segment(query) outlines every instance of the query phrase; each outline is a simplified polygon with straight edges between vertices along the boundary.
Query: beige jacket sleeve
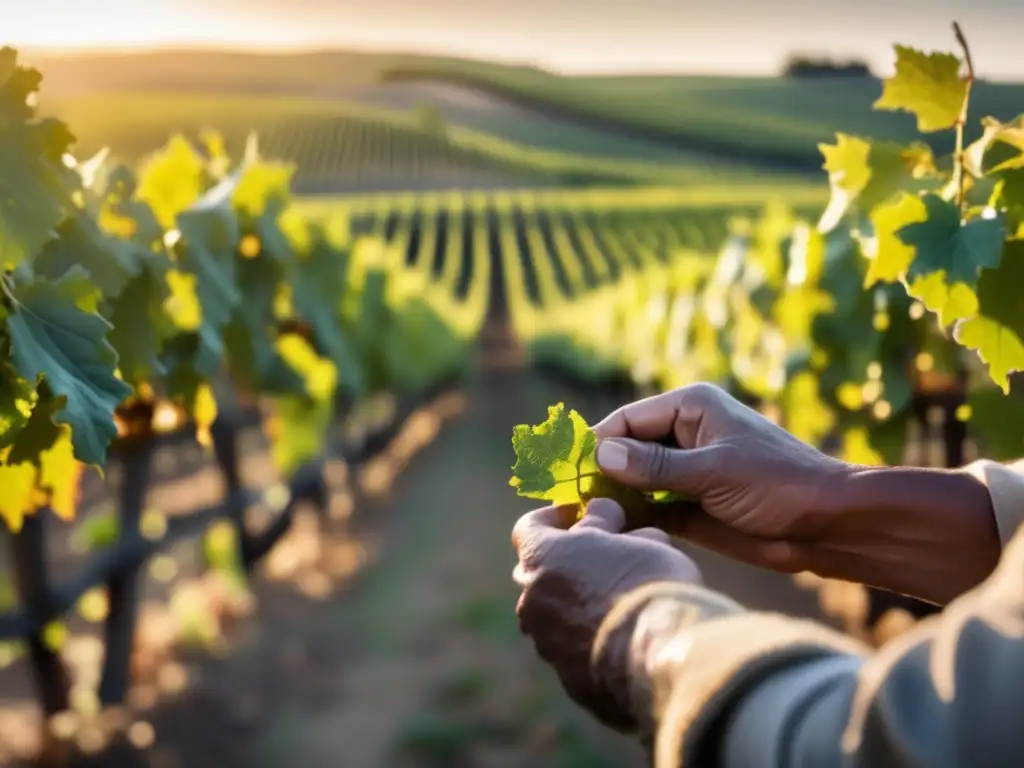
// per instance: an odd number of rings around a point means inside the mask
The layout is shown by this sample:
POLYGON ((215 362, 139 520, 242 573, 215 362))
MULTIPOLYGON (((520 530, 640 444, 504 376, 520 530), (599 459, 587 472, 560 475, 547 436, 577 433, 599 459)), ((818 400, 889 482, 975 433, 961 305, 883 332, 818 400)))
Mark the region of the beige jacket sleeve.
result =
POLYGON ((641 735, 651 751, 655 768, 760 768, 888 768, 892 766, 1024 766, 1024 737, 1019 704, 1024 688, 1024 470, 1024 461, 1010 467, 979 461, 970 470, 988 484, 1005 546, 1000 564, 988 580, 877 652, 825 626, 774 614, 748 612, 729 599, 700 587, 675 583, 651 585, 629 596, 608 618, 609 632, 628 615, 637 617, 630 653, 634 708, 640 714, 641 735))

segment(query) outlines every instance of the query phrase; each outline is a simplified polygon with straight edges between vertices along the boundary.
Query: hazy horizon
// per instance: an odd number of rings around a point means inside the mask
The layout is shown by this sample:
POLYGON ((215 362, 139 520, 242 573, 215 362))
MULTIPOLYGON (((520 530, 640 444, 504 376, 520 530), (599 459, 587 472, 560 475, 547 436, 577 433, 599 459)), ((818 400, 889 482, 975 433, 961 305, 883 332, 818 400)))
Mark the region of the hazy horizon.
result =
POLYGON ((87 8, 68 5, 66 0, 37 0, 6 17, 0 42, 40 53, 60 53, 194 48, 259 51, 339 50, 437 54, 533 65, 569 74, 682 72, 761 75, 776 73, 791 53, 863 59, 879 74, 891 71, 894 41, 926 49, 954 50, 951 20, 960 22, 971 44, 978 74, 991 79, 1024 81, 1024 56, 1019 51, 1018 30, 1024 27, 1024 3, 1013 0, 834 0, 825 7, 821 0, 783 0, 768 7, 756 0, 721 0, 712 7, 683 0, 591 0, 581 14, 581 0, 382 0, 356 5, 346 0, 149 0, 144 4, 122 0, 94 0, 87 8))

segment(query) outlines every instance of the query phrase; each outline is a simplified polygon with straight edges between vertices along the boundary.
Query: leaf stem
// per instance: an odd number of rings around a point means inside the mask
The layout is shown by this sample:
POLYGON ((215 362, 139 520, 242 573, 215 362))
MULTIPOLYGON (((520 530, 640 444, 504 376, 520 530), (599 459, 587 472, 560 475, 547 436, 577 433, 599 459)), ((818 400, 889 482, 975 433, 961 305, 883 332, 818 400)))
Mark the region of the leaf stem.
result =
POLYGON ((965 212, 966 195, 965 190, 965 164, 964 131, 967 120, 972 87, 975 80, 975 72, 970 47, 962 30, 958 23, 954 20, 953 29, 956 39, 963 51, 967 71, 965 92, 961 110, 955 125, 956 133, 956 143, 954 161, 953 179, 956 189, 956 202, 962 218, 965 212))
POLYGON ((576 484, 580 480, 585 478, 601 476, 602 472, 592 472, 588 473, 579 473, 573 477, 555 481, 554 485, 562 484, 571 482, 576 484))

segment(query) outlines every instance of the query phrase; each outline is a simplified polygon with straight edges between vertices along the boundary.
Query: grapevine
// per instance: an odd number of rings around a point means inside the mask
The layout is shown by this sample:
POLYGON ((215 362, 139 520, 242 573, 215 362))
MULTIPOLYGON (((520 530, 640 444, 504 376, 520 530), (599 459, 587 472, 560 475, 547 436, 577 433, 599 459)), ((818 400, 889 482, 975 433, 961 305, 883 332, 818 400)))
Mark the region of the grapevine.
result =
MULTIPOLYGON (((968 427, 984 454, 997 460, 1024 456, 1024 408, 1012 380, 1024 366, 1024 116, 1003 124, 985 117, 983 137, 964 147, 975 64, 961 30, 954 28, 963 55, 924 52, 896 45, 896 73, 885 81, 875 108, 911 112, 923 139, 904 145, 840 133, 821 149, 832 195, 828 206, 814 224, 780 203, 770 203, 754 218, 738 210, 730 217, 718 252, 690 240, 661 260, 640 244, 634 252, 652 259, 626 272, 613 284, 572 297, 576 310, 561 309, 553 287, 539 308, 524 301, 518 328, 536 354, 592 379, 618 369, 629 373, 642 392, 654 392, 700 381, 718 382, 804 439, 859 464, 899 463, 906 454, 911 429, 927 403, 939 403, 968 427), (940 131, 956 132, 956 148, 951 156, 936 156, 925 139, 940 131)), ((554 286, 553 276, 540 273, 541 285, 554 286)))
POLYGON ((26 516, 47 505, 67 520, 73 516, 79 473, 86 467, 102 468, 114 440, 140 439, 187 427, 204 443, 218 414, 241 397, 257 398, 267 413, 275 460, 285 476, 322 451, 336 407, 382 392, 417 392, 459 372, 468 360, 470 344, 487 308, 476 296, 471 307, 451 301, 447 316, 438 285, 401 265, 395 252, 373 238, 351 238, 331 221, 303 216, 292 204, 290 186, 295 167, 262 158, 253 136, 240 163, 231 162, 218 135, 208 132, 199 148, 179 135, 135 169, 111 165, 103 153, 84 163, 72 156, 74 136, 62 122, 38 117, 32 104, 41 79, 37 71, 18 65, 15 50, 0 51, 0 184, 6 189, 0 211, 0 517, 16 532, 26 516))

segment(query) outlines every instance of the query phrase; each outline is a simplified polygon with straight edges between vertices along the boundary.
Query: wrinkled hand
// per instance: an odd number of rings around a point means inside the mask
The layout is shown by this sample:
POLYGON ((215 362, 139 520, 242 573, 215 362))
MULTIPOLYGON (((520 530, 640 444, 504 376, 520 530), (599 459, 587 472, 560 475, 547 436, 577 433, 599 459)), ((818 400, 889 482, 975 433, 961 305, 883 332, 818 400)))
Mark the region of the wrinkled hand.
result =
POLYGON ((623 484, 641 490, 667 490, 700 500, 700 505, 679 505, 659 511, 659 528, 731 557, 768 568, 792 572, 804 570, 815 553, 808 549, 821 540, 823 527, 827 525, 827 497, 831 488, 851 471, 851 466, 819 452, 713 385, 704 383, 688 386, 623 406, 594 427, 599 441, 597 459, 603 474, 623 484))
POLYGON ((690 559, 669 544, 668 535, 652 527, 622 534, 626 517, 620 505, 603 498, 589 503, 585 517, 574 523, 576 508, 547 507, 527 514, 516 523, 512 537, 519 559, 513 575, 522 592, 517 607, 521 630, 533 640, 539 656, 553 666, 569 696, 609 726, 623 731, 635 727, 636 713, 632 713, 628 664, 629 629, 625 627, 608 638, 599 656, 592 658, 595 636, 614 602, 639 586, 656 581, 700 582, 700 573, 690 559))

